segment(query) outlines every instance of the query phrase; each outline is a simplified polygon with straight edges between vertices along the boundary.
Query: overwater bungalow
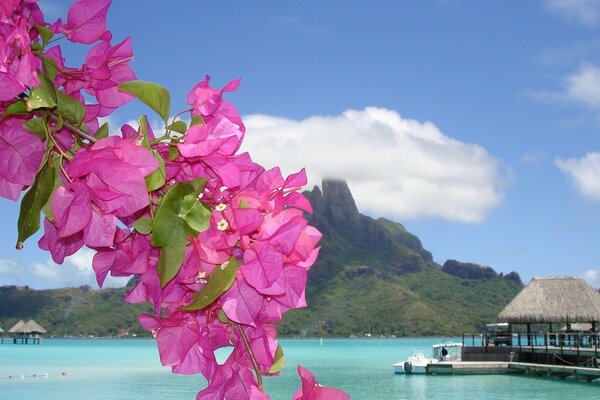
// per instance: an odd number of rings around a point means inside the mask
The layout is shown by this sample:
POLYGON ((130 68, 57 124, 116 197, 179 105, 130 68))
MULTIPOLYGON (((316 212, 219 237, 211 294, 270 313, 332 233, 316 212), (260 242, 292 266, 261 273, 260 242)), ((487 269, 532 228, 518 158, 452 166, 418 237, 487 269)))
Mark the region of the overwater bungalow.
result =
POLYGON ((585 280, 575 277, 538 277, 532 279, 529 285, 522 290, 499 314, 497 318, 499 322, 505 322, 512 326, 518 324, 525 325, 527 334, 532 334, 531 324, 542 325, 547 325, 547 332, 551 333, 559 330, 557 326, 564 326, 565 332, 584 331, 591 333, 597 333, 597 326, 600 319, 600 293, 591 287, 585 280))
POLYGON ((466 366, 481 373, 487 369, 490 373, 499 371, 529 373, 537 375, 552 375, 564 378, 570 376, 588 380, 600 379, 600 348, 598 328, 600 327, 600 293, 593 288, 583 279, 575 277, 535 277, 497 316, 498 324, 492 325, 503 329, 490 330, 484 333, 463 335, 462 364, 449 367, 445 373, 453 373, 466 366))
POLYGON ((13 343, 27 344, 29 343, 36 344, 40 344, 40 336, 48 332, 45 329, 34 321, 35 320, 30 319, 27 323, 21 320, 14 325, 9 331, 9 333, 13 339, 13 343))

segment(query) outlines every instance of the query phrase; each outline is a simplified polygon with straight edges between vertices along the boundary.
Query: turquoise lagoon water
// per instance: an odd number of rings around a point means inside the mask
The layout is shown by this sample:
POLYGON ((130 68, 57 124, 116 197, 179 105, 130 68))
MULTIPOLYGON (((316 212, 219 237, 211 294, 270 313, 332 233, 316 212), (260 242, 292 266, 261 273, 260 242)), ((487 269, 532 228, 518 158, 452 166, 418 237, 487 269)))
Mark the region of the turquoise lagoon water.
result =
MULTIPOLYGON (((436 339, 325 339, 322 347, 318 339, 294 340, 281 340, 288 363, 281 376, 266 379, 267 391, 273 400, 289 399, 300 384, 295 365, 300 364, 312 370, 322 385, 339 387, 348 392, 353 400, 426 399, 450 400, 455 399, 600 399, 600 382, 580 382, 550 378, 498 375, 472 376, 442 376, 394 375, 391 365, 408 357, 415 348, 429 351, 436 339)), ((0 399, 89 400, 112 399, 135 400, 162 399, 193 400, 197 391, 206 383, 201 377, 170 374, 170 369, 160 365, 154 340, 148 339, 92 339, 44 339, 41 345, 0 344, 0 399)))

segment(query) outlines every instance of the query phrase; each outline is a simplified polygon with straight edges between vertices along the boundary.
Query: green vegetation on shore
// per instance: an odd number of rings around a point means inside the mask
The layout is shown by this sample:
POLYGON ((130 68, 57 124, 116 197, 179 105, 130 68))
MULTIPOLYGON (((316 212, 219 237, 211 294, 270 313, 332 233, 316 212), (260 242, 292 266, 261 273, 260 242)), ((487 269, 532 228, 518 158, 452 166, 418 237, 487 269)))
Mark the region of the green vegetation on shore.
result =
MULTIPOLYGON (((497 314, 524 287, 516 271, 505 275, 497 273, 489 267, 449 260, 442 266, 434 262, 431 253, 423 248, 420 240, 402 225, 383 218, 376 220, 359 213, 347 185, 343 182, 323 181, 323 191, 317 188, 306 193, 314 207, 314 212, 309 217, 310 222, 324 234, 320 256, 308 275, 307 294, 308 308, 288 312, 278 328, 282 336, 391 336, 455 336, 465 332, 479 332, 486 323, 494 322, 497 314)), ((130 305, 122 300, 130 288, 92 290, 88 287, 36 291, 12 286, 0 287, 0 324, 6 332, 17 320, 33 318, 55 336, 117 336, 124 333, 149 336, 138 324, 136 316, 143 312, 152 312, 150 304, 130 305)))

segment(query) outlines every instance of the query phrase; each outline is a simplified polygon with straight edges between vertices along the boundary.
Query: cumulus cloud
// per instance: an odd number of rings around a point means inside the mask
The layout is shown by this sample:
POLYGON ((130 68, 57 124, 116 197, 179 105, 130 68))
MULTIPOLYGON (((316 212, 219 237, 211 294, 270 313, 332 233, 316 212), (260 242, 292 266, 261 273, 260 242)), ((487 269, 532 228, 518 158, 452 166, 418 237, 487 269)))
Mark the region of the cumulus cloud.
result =
POLYGON ((580 158, 571 158, 567 159, 555 158, 555 164, 561 171, 567 175, 582 195, 587 198, 593 200, 600 200, 600 152, 591 152, 580 158))
POLYGON ((562 103, 573 103, 578 104, 593 110, 600 111, 600 68, 590 63, 584 63, 577 69, 559 79, 562 87, 561 91, 528 91, 529 96, 538 101, 546 101, 562 103))
POLYGON ((600 269, 588 269, 590 270, 586 270, 583 274, 583 279, 585 279, 592 287, 596 288, 600 288, 600 269))
POLYGON ((376 216, 384 215, 401 219, 434 217, 463 222, 481 222, 502 201, 504 180, 499 171, 498 161, 479 145, 464 143, 449 137, 431 122, 422 122, 404 118, 392 110, 370 107, 363 110, 348 110, 337 116, 314 116, 300 121, 264 115, 249 115, 244 118, 248 133, 245 139, 243 150, 249 151, 255 160, 266 167, 280 164, 285 173, 295 172, 306 165, 311 184, 319 184, 322 178, 347 179, 360 210, 376 216))
POLYGON ((590 27, 597 26, 600 22, 600 0, 546 0, 545 7, 547 11, 569 21, 583 26, 590 27))
POLYGON ((564 95, 566 99, 593 108, 600 108, 600 68, 588 63, 581 66, 578 70, 568 75, 565 80, 565 91, 564 95))
MULTIPOLYGON (((57 265, 49 259, 45 262, 39 262, 23 263, 12 260, 0 259, 0 285, 27 285, 35 289, 46 289, 68 287, 76 287, 84 285, 88 285, 93 288, 98 288, 94 272, 91 265, 94 252, 89 249, 83 249, 75 254, 65 259, 64 265, 57 265)), ((109 276, 105 282, 104 287, 121 287, 126 285, 128 278, 114 278, 109 276)))

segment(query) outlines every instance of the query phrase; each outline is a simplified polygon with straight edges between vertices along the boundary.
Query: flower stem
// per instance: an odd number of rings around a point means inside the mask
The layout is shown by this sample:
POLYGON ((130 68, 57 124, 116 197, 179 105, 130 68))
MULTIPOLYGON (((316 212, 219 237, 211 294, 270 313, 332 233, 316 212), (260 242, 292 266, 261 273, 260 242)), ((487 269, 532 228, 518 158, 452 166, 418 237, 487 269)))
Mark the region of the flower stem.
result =
MULTIPOLYGON (((94 137, 85 132, 76 126, 68 122, 63 120, 63 126, 65 127, 73 133, 93 144, 97 142, 97 139, 94 137)), ((48 115, 54 122, 58 122, 59 117, 57 115, 50 111, 48 115)))
POLYGON ((238 328, 241 337, 245 347, 248 353, 254 369, 257 380, 258 386, 262 393, 266 393, 265 392, 262 379, 262 375, 260 371, 259 367, 254 354, 251 348, 250 344, 242 326, 238 323, 234 323, 238 328))

